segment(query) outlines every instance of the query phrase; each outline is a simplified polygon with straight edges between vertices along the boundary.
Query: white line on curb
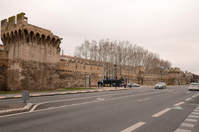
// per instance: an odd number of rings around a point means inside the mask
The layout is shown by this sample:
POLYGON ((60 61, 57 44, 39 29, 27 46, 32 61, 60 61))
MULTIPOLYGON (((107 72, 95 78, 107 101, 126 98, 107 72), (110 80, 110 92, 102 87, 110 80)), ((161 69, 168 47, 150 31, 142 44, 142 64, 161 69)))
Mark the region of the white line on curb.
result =
POLYGON ((191 132, 191 130, 179 129, 177 129, 173 132, 191 132))
POLYGON ((196 119, 192 119, 189 118, 185 119, 185 121, 190 122, 197 122, 197 120, 196 119))
POLYGON ((199 118, 199 116, 191 115, 187 116, 190 118, 199 118))
POLYGON ((183 123, 179 126, 190 127, 194 127, 194 124, 187 123, 183 123))

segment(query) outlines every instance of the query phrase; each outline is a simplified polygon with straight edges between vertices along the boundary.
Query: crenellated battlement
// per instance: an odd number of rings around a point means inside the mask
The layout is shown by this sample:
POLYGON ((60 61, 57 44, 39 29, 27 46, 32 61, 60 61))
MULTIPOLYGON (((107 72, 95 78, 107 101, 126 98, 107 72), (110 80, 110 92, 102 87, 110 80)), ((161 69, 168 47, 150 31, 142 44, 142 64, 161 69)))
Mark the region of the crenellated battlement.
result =
MULTIPOLYGON (((1 53, 7 53, 7 60, 3 62, 9 63, 6 65, 7 71, 6 76, 6 87, 11 88, 17 89, 19 90, 28 88, 31 89, 35 89, 39 88, 46 89, 52 89, 56 87, 59 76, 60 60, 60 44, 62 39, 57 36, 53 35, 53 33, 49 30, 32 25, 27 22, 28 18, 25 17, 25 13, 21 13, 14 16, 10 17, 1 21, 1 39, 4 45, 4 52, 1 53)), ((4 68, 3 64, 0 64, 0 70, 4 68)), ((4 60, 0 56, 1 61, 4 60)))
POLYGON ((103 69, 103 67, 99 65, 97 64, 99 63, 93 63, 86 61, 80 60, 80 58, 75 58, 78 60, 71 59, 71 56, 70 59, 69 58, 68 60, 69 56, 65 57, 63 54, 61 57, 62 59, 60 61, 60 70, 63 71, 78 71, 84 73, 98 73, 98 74, 102 73, 103 69))
POLYGON ((58 48, 59 52, 60 52, 59 46, 61 42, 62 38, 60 38, 52 33, 50 30, 44 29, 27 23, 27 20, 28 18, 24 16, 26 14, 22 12, 23 13, 17 14, 17 19, 15 23, 15 16, 9 17, 7 21, 7 19, 2 20, 1 23, 1 37, 3 44, 4 42, 5 47, 6 45, 15 43, 17 41, 22 41, 25 43, 34 43, 46 45, 51 45, 54 47, 58 48))
POLYGON ((176 74, 180 74, 181 71, 180 68, 176 67, 175 68, 171 68, 167 69, 168 74, 175 73, 176 74))

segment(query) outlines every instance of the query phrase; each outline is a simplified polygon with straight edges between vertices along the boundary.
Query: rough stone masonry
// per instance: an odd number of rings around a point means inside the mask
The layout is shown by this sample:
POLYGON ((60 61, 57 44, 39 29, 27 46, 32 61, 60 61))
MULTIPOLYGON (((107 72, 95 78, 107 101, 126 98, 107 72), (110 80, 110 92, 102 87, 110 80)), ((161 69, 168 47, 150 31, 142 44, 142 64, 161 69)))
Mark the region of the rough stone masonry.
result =
MULTIPOLYGON (((52 34, 50 30, 47 30, 27 23, 27 17, 24 17, 25 13, 21 13, 17 15, 17 21, 15 24, 15 15, 7 19, 1 20, 1 39, 4 45, 4 54, 7 54, 7 59, 5 63, 2 67, 7 67, 7 70, 3 69, 8 73, 4 73, 5 78, 7 85, 6 87, 9 89, 19 90, 26 89, 32 90, 49 89, 53 89, 56 87, 59 77, 60 48, 61 38, 52 34)), ((4 84, 5 86, 5 81, 4 84)))

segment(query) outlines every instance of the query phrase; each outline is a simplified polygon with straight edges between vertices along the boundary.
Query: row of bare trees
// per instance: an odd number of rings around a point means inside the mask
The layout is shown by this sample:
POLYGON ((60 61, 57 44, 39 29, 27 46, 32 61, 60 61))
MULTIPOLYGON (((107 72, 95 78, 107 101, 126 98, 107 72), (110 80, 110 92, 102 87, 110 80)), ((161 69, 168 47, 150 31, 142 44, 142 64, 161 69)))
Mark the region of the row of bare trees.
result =
POLYGON ((100 39, 98 43, 96 40, 88 41, 90 40, 86 40, 80 45, 82 46, 77 46, 74 55, 77 57, 94 60, 103 62, 107 62, 115 64, 116 63, 118 64, 132 66, 132 67, 143 66, 145 67, 145 73, 154 74, 160 74, 160 69, 166 70, 166 69, 171 67, 171 63, 169 61, 161 59, 160 58, 158 54, 150 52, 142 47, 141 47, 137 45, 133 45, 128 41, 119 41, 119 42, 115 40, 113 41, 108 40, 110 39, 103 40, 105 39, 100 39))

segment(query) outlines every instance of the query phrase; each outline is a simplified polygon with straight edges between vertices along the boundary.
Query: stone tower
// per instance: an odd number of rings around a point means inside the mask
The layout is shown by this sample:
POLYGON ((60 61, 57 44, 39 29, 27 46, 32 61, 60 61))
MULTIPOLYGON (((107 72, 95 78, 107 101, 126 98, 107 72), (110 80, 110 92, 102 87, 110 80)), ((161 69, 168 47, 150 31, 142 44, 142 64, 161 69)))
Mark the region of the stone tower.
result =
POLYGON ((7 79, 7 85, 8 89, 23 90, 25 89, 32 90, 51 89, 58 88, 59 74, 60 52, 60 48, 61 38, 52 34, 50 30, 47 30, 27 23, 27 17, 24 17, 25 13, 21 13, 17 15, 16 23, 15 20, 15 15, 7 19, 1 20, 1 39, 5 47, 4 51, 8 51, 8 58, 7 79))

